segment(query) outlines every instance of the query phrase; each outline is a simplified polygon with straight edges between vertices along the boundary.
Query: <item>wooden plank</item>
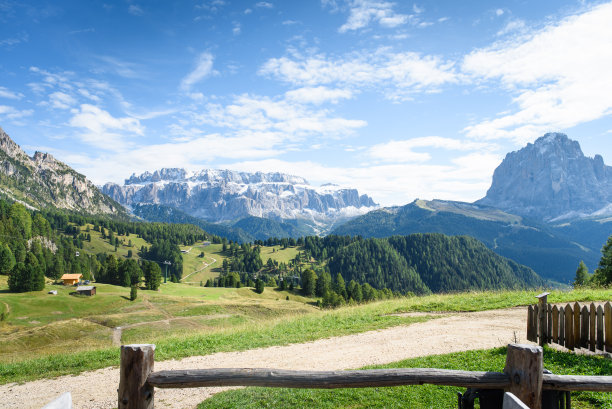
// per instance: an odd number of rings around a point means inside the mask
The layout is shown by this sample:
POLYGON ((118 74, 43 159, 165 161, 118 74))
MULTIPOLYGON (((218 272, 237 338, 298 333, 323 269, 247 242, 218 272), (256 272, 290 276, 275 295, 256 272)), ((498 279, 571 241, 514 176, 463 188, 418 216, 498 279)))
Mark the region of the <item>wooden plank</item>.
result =
POLYGON ((584 391, 608 392, 612 392, 612 376, 583 376, 565 375, 543 374, 543 389, 548 390, 584 391))
POLYGON ((604 332, 603 321, 604 323, 603 317, 604 315, 603 308, 600 304, 597 308, 597 313, 596 321, 597 329, 596 328, 597 335, 596 333, 597 340, 596 345, 596 349, 602 351, 604 350, 604 332))
POLYGON ((537 342, 535 341, 533 336, 534 332, 533 323, 533 317, 534 309, 532 305, 528 305, 527 316, 527 340, 533 342, 537 342))
POLYGON ((522 402, 513 394, 509 392, 505 392, 507 393, 504 393, 503 405, 502 409, 529 409, 529 407, 527 406, 522 402))
POLYGON ((575 348, 579 348, 581 344, 580 317, 581 319, 580 312, 580 306, 577 301, 573 307, 574 318, 573 326, 573 330, 574 334, 573 339, 573 344, 575 348))
POLYGON ((576 347, 580 346, 582 348, 588 348, 589 325, 589 321, 590 315, 587 306, 583 306, 580 314, 581 316, 580 343, 575 342, 576 347))
POLYGON ((558 344, 559 342, 559 308, 555 305, 552 309, 552 342, 558 344))
POLYGON ((543 355, 542 348, 530 345, 510 344, 507 350, 506 364, 504 370, 511 380, 511 386, 505 389, 506 392, 511 392, 531 409, 541 409, 541 400, 543 369, 543 355))
POLYGON ((564 346, 565 344, 565 310, 563 306, 562 305, 559 309, 559 345, 564 346))
POLYGON ((147 379, 153 370, 155 345, 149 344, 121 345, 120 364, 120 381, 118 391, 118 409, 154 409, 154 387, 147 383, 147 379))
POLYGON ((591 303, 589 309, 589 349, 594 353, 596 349, 596 308, 594 303, 591 303))
POLYGON ((534 341, 532 341, 538 343, 539 329, 539 305, 535 304, 537 305, 534 305, 534 314, 533 318, 534 322, 534 341))
POLYGON ((147 381, 150 385, 160 388, 180 388, 226 386, 244 386, 329 389, 344 388, 385 387, 392 386, 432 384, 471 388, 502 389, 509 387, 511 383, 507 374, 492 372, 475 372, 429 368, 410 368, 343 371, 300 371, 276 369, 249 368, 224 368, 220 369, 188 370, 161 371, 150 374, 147 381))
POLYGON ((543 293, 538 296, 538 337, 540 346, 544 346, 547 342, 548 338, 547 331, 548 326, 547 323, 547 297, 548 293, 543 293))
POLYGON ((552 307, 549 303, 547 306, 547 343, 551 343, 552 341, 552 307))
POLYGON ((574 350, 574 330, 573 326, 574 320, 574 313, 572 308, 570 304, 567 304, 565 308, 565 346, 567 349, 574 350))
POLYGON ((605 343, 605 350, 608 352, 612 352, 612 304, 608 301, 604 306, 604 321, 605 343))

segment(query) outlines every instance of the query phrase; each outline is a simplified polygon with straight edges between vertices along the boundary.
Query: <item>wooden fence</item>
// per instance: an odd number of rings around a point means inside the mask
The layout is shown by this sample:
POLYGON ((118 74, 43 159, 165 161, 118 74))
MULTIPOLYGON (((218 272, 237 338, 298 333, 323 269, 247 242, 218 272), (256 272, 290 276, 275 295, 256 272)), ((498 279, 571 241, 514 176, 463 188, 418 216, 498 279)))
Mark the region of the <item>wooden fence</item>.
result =
POLYGON ((511 393, 531 409, 542 409, 542 390, 563 391, 575 391, 582 390, 608 392, 612 392, 612 376, 568 376, 543 374, 543 357, 542 348, 530 345, 509 344, 504 372, 474 372, 425 368, 365 370, 349 371, 296 371, 269 369, 214 369, 165 371, 153 372, 155 345, 126 345, 121 347, 120 381, 118 391, 118 409, 153 409, 154 405, 155 388, 178 388, 224 386, 256 386, 294 388, 348 388, 381 387, 430 384, 485 389, 496 389, 511 393))
POLYGON ((599 351, 612 352, 612 306, 609 301, 602 305, 591 304, 570 303, 563 305, 551 305, 546 302, 546 293, 539 296, 539 303, 528 307, 527 328, 527 339, 540 345, 554 343, 572 350, 580 348, 588 349, 594 352, 599 351))

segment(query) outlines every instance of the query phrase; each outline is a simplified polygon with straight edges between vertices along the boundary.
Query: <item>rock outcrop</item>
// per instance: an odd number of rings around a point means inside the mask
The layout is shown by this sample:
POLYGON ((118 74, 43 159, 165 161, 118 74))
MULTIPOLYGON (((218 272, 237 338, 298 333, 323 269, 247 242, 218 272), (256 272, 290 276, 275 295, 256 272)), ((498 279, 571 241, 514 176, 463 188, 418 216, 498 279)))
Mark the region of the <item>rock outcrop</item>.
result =
POLYGON ((37 208, 53 207, 92 214, 117 215, 126 215, 125 210, 113 200, 100 192, 98 188, 83 175, 78 173, 67 165, 57 160, 51 154, 36 152, 33 157, 29 157, 0 127, 0 193, 10 199, 19 201, 30 207, 37 208))
POLYGON ((612 167, 605 165, 602 157, 596 154, 594 158, 585 157, 581 149, 579 143, 568 138, 564 133, 548 133, 522 149, 508 154, 494 173, 492 184, 485 197, 475 203, 495 207, 511 213, 547 221, 571 219, 600 214, 612 208, 612 167))

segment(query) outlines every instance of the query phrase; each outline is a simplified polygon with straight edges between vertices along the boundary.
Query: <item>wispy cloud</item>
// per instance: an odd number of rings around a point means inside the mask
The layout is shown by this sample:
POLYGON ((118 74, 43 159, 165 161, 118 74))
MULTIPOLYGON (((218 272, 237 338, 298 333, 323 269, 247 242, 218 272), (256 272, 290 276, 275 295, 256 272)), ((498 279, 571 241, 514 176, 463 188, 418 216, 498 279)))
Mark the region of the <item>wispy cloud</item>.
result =
POLYGON ((77 133, 77 137, 86 143, 101 149, 115 151, 122 150, 129 142, 129 137, 135 135, 143 136, 144 132, 144 127, 140 124, 139 120, 131 117, 118 118, 113 116, 108 112, 96 106, 88 104, 82 104, 79 110, 74 110, 72 118, 68 121, 70 126, 84 130, 84 132, 77 133))
POLYGON ((8 48, 12 48, 12 47, 21 43, 27 42, 29 39, 29 35, 26 33, 22 33, 11 37, 0 39, 0 47, 8 48))
POLYGON ((0 86, 0 98, 4 98, 18 100, 23 98, 24 96, 23 94, 14 92, 4 87, 0 86))
POLYGON ((393 140, 372 146, 367 152, 373 159, 383 162, 399 162, 403 163, 416 162, 424 162, 429 161, 432 157, 431 148, 453 151, 473 151, 484 152, 489 151, 495 148, 493 144, 436 136, 428 136, 424 137, 418 137, 402 140, 393 140), (422 152, 418 152, 414 149, 422 149, 428 147, 428 151, 422 152))
POLYGON ((334 11, 341 9, 348 9, 349 15, 347 21, 337 30, 341 33, 363 29, 375 22, 384 27, 391 28, 407 23, 411 19, 410 15, 398 13, 394 11, 395 3, 386 1, 374 0, 350 0, 340 7, 336 1, 329 1, 325 0, 322 2, 324 6, 331 6, 334 11))
POLYGON ((196 62, 196 66, 194 70, 189 73, 181 82, 180 87, 184 92, 190 91, 193 85, 207 77, 213 73, 213 64, 214 58, 212 54, 208 52, 204 52, 200 54, 196 62))
POLYGON ((306 57, 299 55, 269 59, 259 70, 260 74, 274 77, 282 81, 295 85, 310 86, 331 85, 360 88, 371 88, 377 90, 382 90, 386 97, 393 100, 409 99, 412 94, 422 92, 434 92, 444 84, 459 82, 459 76, 455 71, 453 62, 446 61, 436 56, 425 56, 412 52, 402 52, 396 53, 387 48, 381 48, 371 52, 365 51, 338 57, 331 57, 321 54, 306 57))
POLYGON ((264 1, 260 1, 255 4, 255 7, 260 8, 265 8, 270 9, 274 7, 273 3, 264 1))
POLYGON ((319 105, 326 102, 337 103, 339 100, 352 98, 353 92, 346 89, 331 89, 324 86, 320 86, 316 87, 304 87, 288 91, 285 95, 288 100, 294 101, 302 103, 319 105))
POLYGON ((514 96, 513 101, 517 108, 514 112, 499 114, 497 118, 481 122, 464 128, 468 136, 487 139, 508 138, 521 144, 548 130, 564 129, 610 115, 612 111, 612 81, 609 73, 612 72, 612 48, 609 40, 612 36, 612 3, 607 3, 593 8, 579 15, 568 17, 529 34, 524 34, 510 41, 472 52, 463 59, 462 69, 477 80, 493 82, 498 81, 514 96))
POLYGON ((4 118, 13 120, 33 115, 33 110, 30 109, 26 110, 20 110, 15 108, 11 106, 4 105, 0 105, 0 118, 4 118))
POLYGON ((144 10, 139 6, 134 4, 130 4, 132 5, 129 5, 128 10, 129 13, 135 16, 140 16, 144 15, 144 10))

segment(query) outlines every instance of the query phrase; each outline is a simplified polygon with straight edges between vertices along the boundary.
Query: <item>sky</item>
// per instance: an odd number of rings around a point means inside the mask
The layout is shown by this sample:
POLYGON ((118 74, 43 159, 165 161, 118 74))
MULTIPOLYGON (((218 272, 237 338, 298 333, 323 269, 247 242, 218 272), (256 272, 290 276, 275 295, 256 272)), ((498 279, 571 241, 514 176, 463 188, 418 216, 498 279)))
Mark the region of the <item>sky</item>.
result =
POLYGON ((0 0, 0 125, 30 156, 36 151, 48 152, 100 185, 109 182, 121 183, 131 175, 172 166, 195 170, 207 168, 287 173, 304 177, 315 186, 327 183, 356 188, 384 206, 406 204, 417 198, 473 201, 486 195, 494 170, 505 156, 550 131, 563 132, 580 143, 586 156, 601 154, 608 165, 612 160, 612 3, 599 1, 542 0, 456 1, 306 0, 235 1, 229 0, 50 1, 0 0))

